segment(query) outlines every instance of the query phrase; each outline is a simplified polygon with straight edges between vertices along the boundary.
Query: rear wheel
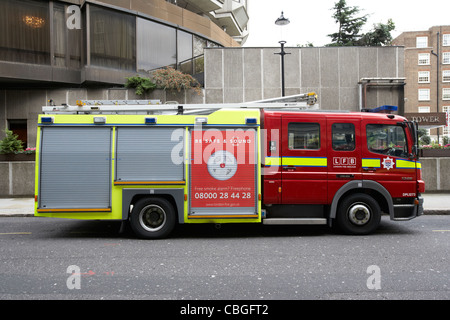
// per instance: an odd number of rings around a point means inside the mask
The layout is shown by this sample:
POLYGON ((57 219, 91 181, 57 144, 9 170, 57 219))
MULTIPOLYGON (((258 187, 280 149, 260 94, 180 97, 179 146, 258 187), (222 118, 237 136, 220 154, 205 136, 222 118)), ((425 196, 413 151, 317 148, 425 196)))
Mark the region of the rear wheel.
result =
POLYGON ((130 221, 130 225, 133 231, 138 237, 148 239, 154 239, 167 237, 173 229, 176 221, 175 216, 175 212, 170 202, 162 198, 145 198, 140 200, 135 204, 131 213, 130 221))
POLYGON ((349 196, 342 201, 338 210, 336 222, 338 226, 344 233, 356 235, 363 235, 372 233, 378 228, 381 218, 381 210, 379 205, 374 198, 366 194, 354 194, 349 196))

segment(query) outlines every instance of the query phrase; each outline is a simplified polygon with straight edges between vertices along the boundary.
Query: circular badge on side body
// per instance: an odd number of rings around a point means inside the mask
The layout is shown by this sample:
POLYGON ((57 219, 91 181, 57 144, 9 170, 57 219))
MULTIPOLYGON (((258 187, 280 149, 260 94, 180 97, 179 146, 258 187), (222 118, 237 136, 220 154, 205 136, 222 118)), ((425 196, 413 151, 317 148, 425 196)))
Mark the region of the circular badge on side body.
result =
POLYGON ((209 172, 211 176, 217 180, 225 181, 231 178, 235 175, 238 166, 237 161, 234 155, 228 151, 220 150, 211 155, 207 163, 208 172, 209 172))

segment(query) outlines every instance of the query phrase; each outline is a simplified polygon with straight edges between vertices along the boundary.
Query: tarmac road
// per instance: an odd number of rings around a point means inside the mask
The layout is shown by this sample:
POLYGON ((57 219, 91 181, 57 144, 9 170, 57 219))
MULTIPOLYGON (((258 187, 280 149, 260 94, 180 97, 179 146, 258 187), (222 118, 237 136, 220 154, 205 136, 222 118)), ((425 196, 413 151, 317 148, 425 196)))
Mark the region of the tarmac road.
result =
MULTIPOLYGON (((348 236, 337 234, 324 226, 297 226, 227 225, 218 230, 210 225, 184 225, 176 229, 170 239, 139 241, 130 232, 118 233, 120 221, 82 221, 50 218, 14 217, 0 219, 0 300, 126 300, 130 299, 163 300, 189 300, 182 303, 200 306, 207 300, 224 301, 228 304, 241 304, 248 300, 258 300, 250 304, 270 304, 269 315, 277 315, 271 304, 273 300, 450 300, 450 281, 449 246, 450 226, 447 215, 427 215, 410 221, 394 222, 384 215, 379 229, 371 236, 348 236)), ((179 319, 181 310, 174 305, 166 305, 169 318, 179 319)), ((159 310, 161 305, 158 301, 150 305, 146 302, 146 310, 159 310)), ((296 303, 290 305, 290 311, 303 312, 296 303)), ((399 308, 404 317, 404 310, 412 308, 399 308)), ((218 304, 223 314, 225 306, 218 304)), ((115 304, 110 310, 118 310, 115 304)), ((70 310, 79 310, 74 305, 70 310)))

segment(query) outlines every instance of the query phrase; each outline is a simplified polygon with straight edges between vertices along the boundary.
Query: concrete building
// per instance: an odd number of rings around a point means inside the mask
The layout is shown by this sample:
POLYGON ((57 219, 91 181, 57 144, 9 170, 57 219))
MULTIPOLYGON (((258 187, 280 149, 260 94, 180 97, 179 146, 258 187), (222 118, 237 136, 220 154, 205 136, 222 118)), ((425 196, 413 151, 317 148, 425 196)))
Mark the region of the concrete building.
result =
MULTIPOLYGON (((403 114, 404 58, 404 47, 325 47, 303 48, 296 47, 284 49, 290 54, 285 56, 285 96, 313 91, 317 93, 321 110, 347 110, 356 111, 364 108, 371 109, 386 105, 393 105, 398 107, 398 113, 403 114)), ((246 102, 278 97, 282 96, 281 83, 282 74, 280 56, 276 54, 281 48, 206 48, 205 53, 205 97, 207 103, 217 103, 246 102)))
POLYGON ((203 50, 207 47, 238 47, 246 40, 248 16, 246 9, 247 1, 240 0, 89 0, 1 0, 0 5, 0 139, 5 128, 13 129, 29 147, 35 146, 36 125, 37 115, 50 98, 57 103, 73 104, 80 99, 136 99, 128 90, 123 90, 125 78, 138 74, 145 75, 152 70, 166 66, 172 66, 196 77, 202 82, 203 74, 203 50))
MULTIPOLYGON (((404 32, 394 39, 393 44, 396 45, 404 46, 405 75, 407 84, 405 87, 405 112, 414 114, 418 113, 431 114, 433 119, 440 117, 438 125, 445 125, 445 115, 442 113, 450 111, 450 26, 434 26, 427 30, 421 31, 404 32)), ((430 132, 433 140, 443 136, 450 136, 450 131, 448 126, 444 126, 439 129, 432 129, 430 132)), ((431 123, 427 123, 423 126, 428 129, 435 127, 431 123)))

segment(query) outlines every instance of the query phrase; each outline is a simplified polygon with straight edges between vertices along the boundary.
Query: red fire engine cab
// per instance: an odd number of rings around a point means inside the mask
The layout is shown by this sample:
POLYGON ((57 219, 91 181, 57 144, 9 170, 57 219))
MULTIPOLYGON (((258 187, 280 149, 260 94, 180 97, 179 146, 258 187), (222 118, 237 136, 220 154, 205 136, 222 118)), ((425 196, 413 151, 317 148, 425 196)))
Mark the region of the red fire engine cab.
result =
POLYGON ((325 113, 263 111, 262 122, 267 134, 265 145, 267 152, 264 164, 263 185, 263 196, 267 219, 265 223, 286 223, 304 220, 305 223, 322 223, 335 224, 348 234, 364 234, 371 233, 378 227, 382 213, 388 214, 392 220, 408 220, 423 214, 423 200, 421 196, 425 187, 421 175, 421 167, 417 154, 417 132, 415 124, 400 116, 362 112, 348 113, 325 113))

